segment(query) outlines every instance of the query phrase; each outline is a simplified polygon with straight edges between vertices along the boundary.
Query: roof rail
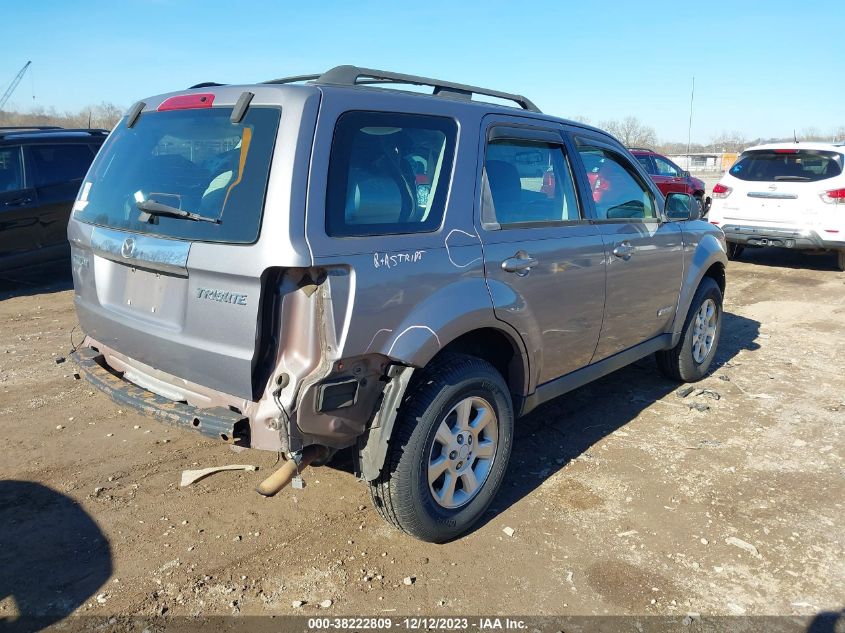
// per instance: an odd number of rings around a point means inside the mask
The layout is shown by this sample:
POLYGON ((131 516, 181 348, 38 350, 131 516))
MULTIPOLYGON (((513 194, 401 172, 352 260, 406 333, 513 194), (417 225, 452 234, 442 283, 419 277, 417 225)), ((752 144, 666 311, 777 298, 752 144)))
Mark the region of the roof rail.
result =
POLYGON ((272 84, 283 84, 309 81, 319 84, 350 86, 362 85, 407 84, 433 87, 433 94, 454 98, 471 100, 474 94, 488 96, 514 102, 525 110, 540 113, 540 109, 529 99, 521 95, 419 76, 358 67, 349 65, 335 67, 320 75, 304 75, 272 80, 263 83, 272 84))
POLYGON ((654 150, 648 148, 634 147, 628 147, 627 149, 630 151, 641 151, 654 152, 654 150))
POLYGON ((56 130, 62 130, 59 126, 34 126, 0 126, 0 135, 27 132, 34 132, 56 130))
POLYGON ((47 136, 68 133, 78 134, 82 133, 86 133, 92 136, 108 135, 109 131, 104 129, 86 128, 63 128, 52 126, 35 126, 31 127, 5 128, 0 128, 0 138, 5 138, 15 136, 29 136, 42 135, 47 136))

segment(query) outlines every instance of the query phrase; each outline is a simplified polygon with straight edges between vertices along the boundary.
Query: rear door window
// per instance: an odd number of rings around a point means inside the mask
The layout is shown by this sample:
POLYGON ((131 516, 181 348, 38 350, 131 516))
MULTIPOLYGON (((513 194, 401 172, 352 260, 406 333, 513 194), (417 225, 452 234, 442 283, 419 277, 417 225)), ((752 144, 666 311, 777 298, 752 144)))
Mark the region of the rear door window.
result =
POLYGON ((755 150, 743 153, 729 171, 732 176, 744 181, 775 181, 814 182, 838 176, 843 172, 843 154, 832 151, 789 149, 775 149, 773 150, 755 150))
POLYGON ((0 147, 0 193, 16 191, 24 189, 24 174, 21 146, 0 147))
POLYGON ((651 159, 649 155, 635 155, 635 157, 642 167, 645 169, 646 173, 653 175, 657 173, 651 159))
POLYGON ((437 230, 442 222, 452 168, 457 128, 455 121, 444 117, 396 113, 353 111, 340 116, 336 124, 329 165, 326 207, 326 230, 329 236, 344 237, 427 232, 437 230))
POLYGON ((674 164, 662 158, 655 156, 654 159, 656 166, 658 175, 670 177, 681 177, 681 170, 674 164))
POLYGON ((251 243, 258 239, 270 166, 281 113, 278 107, 251 106, 240 123, 231 122, 232 107, 222 107, 143 113, 132 128, 127 128, 125 118, 115 129, 100 150, 75 205, 75 217, 81 221, 120 229, 190 240, 233 243, 251 243), (147 201, 200 215, 214 222, 196 221, 157 214, 147 218, 138 207, 147 201))
POLYGON ((487 147, 485 159, 485 173, 486 181, 482 210, 483 223, 496 223, 504 227, 528 223, 545 223, 573 221, 581 219, 570 167, 562 146, 528 140, 516 140, 505 139, 491 141, 487 147))
POLYGON ((94 154, 88 144, 54 144, 50 145, 30 145, 30 151, 34 167, 34 186, 41 187, 62 184, 81 179, 87 171, 94 157, 94 154))

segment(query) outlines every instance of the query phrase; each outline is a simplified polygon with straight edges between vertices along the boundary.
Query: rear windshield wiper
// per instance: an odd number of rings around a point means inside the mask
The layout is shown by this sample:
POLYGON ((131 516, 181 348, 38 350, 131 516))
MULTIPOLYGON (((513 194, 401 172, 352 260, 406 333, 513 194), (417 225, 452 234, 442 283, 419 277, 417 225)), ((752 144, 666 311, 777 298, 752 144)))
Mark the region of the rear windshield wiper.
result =
POLYGON ((775 176, 774 181, 810 181, 812 178, 801 176, 793 176, 786 175, 782 176, 775 176))
POLYGON ((217 224, 221 224, 221 219, 205 216, 151 200, 144 200, 140 201, 136 201, 136 207, 142 212, 138 219, 143 222, 149 221, 154 216, 164 216, 178 218, 182 218, 194 221, 199 221, 217 224))

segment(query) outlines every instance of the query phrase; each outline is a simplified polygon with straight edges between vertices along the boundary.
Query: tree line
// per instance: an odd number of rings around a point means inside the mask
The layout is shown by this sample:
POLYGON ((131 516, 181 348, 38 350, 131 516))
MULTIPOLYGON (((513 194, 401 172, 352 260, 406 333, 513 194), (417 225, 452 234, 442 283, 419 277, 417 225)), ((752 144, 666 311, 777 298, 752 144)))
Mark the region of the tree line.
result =
MULTIPOLYGON (((739 152, 748 147, 759 144, 792 140, 796 138, 800 141, 845 142, 845 125, 841 125, 826 131, 813 127, 796 130, 794 137, 749 137, 738 131, 724 131, 711 137, 709 143, 690 143, 689 148, 690 153, 723 152, 739 152)), ((635 117, 631 116, 622 119, 599 122, 598 127, 611 133, 627 147, 636 147, 653 149, 663 154, 680 155, 688 153, 687 142, 659 141, 655 130, 635 117)), ((589 124, 590 120, 586 117, 576 116, 572 119, 589 124)))
POLYGON ((111 130, 123 115, 125 109, 109 102, 103 102, 98 105, 91 105, 74 112, 69 111, 59 112, 53 107, 46 108, 37 106, 26 112, 10 110, 0 112, 0 127, 49 126, 56 126, 66 128, 99 128, 111 130))

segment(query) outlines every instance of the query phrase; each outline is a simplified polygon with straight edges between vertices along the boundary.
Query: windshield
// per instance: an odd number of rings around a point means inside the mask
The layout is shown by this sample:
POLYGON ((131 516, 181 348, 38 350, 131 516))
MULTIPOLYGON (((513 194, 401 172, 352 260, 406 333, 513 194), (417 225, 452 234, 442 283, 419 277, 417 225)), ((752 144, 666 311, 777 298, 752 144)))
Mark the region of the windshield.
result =
POLYGON ((843 156, 837 152, 816 150, 778 149, 774 150, 756 150, 743 153, 738 160, 730 169, 729 173, 736 178, 747 181, 778 181, 811 182, 831 178, 842 174, 843 156))
POLYGON ((229 121, 233 108, 214 108, 144 113, 132 128, 127 128, 125 117, 108 138, 88 173, 74 207, 76 219, 93 224, 182 239, 236 243, 252 243, 258 237, 271 158, 280 117, 279 108, 251 107, 241 122, 236 124, 229 121), (217 220, 219 223, 195 221, 170 214, 144 214, 140 208, 151 202, 217 220))

